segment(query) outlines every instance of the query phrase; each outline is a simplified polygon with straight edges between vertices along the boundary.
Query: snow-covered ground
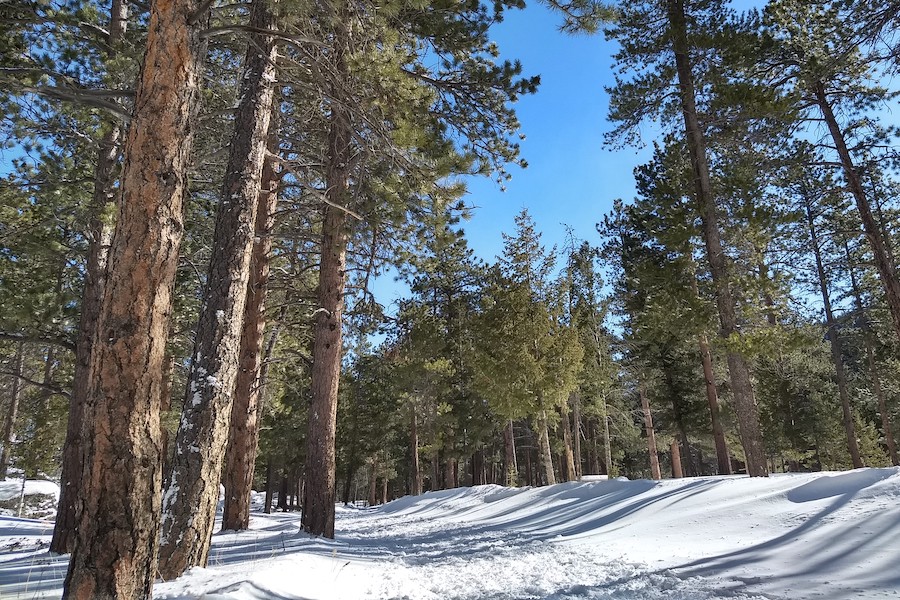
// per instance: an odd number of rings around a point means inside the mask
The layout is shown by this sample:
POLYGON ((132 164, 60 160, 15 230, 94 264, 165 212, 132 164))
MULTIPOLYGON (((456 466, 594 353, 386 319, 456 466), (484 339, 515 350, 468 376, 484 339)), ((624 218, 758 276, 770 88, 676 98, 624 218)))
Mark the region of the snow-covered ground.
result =
MULTIPOLYGON (((661 481, 593 481, 523 489, 483 486, 436 492, 398 500, 376 509, 338 508, 336 541, 315 539, 299 533, 299 514, 254 515, 248 533, 216 533, 208 569, 194 569, 176 581, 156 584, 155 598, 172 600, 355 599, 456 600, 495 599, 662 599, 671 600, 750 599, 843 599, 900 598, 900 468, 776 476, 766 479, 719 477, 661 481)), ((0 599, 58 597, 65 568, 65 558, 48 555, 49 523, 2 517, 0 521, 0 599)))

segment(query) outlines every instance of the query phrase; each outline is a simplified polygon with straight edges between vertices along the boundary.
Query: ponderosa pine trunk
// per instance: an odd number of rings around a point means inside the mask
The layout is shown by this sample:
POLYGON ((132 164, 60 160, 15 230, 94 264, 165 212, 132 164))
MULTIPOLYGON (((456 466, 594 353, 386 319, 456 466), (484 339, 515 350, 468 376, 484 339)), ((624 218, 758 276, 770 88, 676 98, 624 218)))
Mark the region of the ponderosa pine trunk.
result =
POLYGON ((747 471, 750 476, 768 476, 768 468, 760 429, 758 409, 754 395, 749 368, 745 357, 733 347, 734 338, 740 337, 740 331, 737 325, 736 304, 730 289, 726 258, 722 245, 718 221, 718 210, 712 190, 707 157, 706 142, 697 113, 692 68, 690 62, 686 20, 683 0, 667 0, 667 9, 686 136, 694 176, 695 194, 700 210, 706 248, 716 295, 716 301, 720 322, 720 334, 727 345, 730 341, 732 348, 727 351, 728 368, 740 436, 746 457, 747 471))
POLYGON ((706 393, 709 407, 719 475, 730 475, 732 471, 727 448, 727 443, 722 425, 716 385, 711 353, 708 340, 705 334, 700 334, 698 341, 705 382, 706 393))
POLYGON ((161 506, 161 451, 160 410, 173 291, 183 229, 183 200, 187 194, 187 168, 190 161, 203 55, 201 3, 196 0, 153 0, 150 7, 145 58, 135 94, 134 109, 125 145, 119 211, 108 259, 107 277, 91 353, 89 383, 81 433, 82 487, 76 503, 76 537, 64 587, 63 597, 80 600, 114 598, 149 599, 156 574, 161 506))
POLYGON ((604 455, 604 459, 605 471, 608 477, 612 476, 613 465, 612 461, 611 442, 609 423, 608 405, 604 396, 602 399, 602 416, 604 455))
POLYGON ((163 515, 158 574, 165 580, 175 579, 192 566, 206 567, 213 529, 223 461, 228 438, 233 397, 239 365, 239 350, 244 317, 256 220, 273 105, 277 52, 274 36, 263 33, 275 29, 275 17, 269 0, 253 0, 249 23, 253 29, 245 61, 241 93, 216 222, 204 301, 200 316, 181 420, 176 438, 171 477, 163 501, 163 515))
MULTIPOLYGON (((335 441, 338 392, 342 355, 342 329, 346 272, 346 255, 349 236, 346 210, 349 202, 349 177, 352 130, 350 115, 341 101, 332 98, 325 169, 326 197, 323 213, 319 277, 317 294, 318 304, 315 314, 311 387, 306 453, 306 501, 302 515, 302 527, 310 534, 334 538, 335 498, 335 441)), ((345 75, 347 71, 345 54, 348 32, 343 30, 336 36, 335 73, 345 75)))
POLYGON ((553 467, 552 454, 549 439, 549 432, 546 411, 541 410, 536 424, 538 429, 539 455, 541 465, 547 486, 556 484, 556 480, 553 467))
POLYGON ((840 127, 834 114, 826 92, 824 82, 818 81, 813 86, 813 95, 832 137, 851 193, 854 197, 865 235, 869 243, 875 265, 884 289, 896 336, 900 339, 900 283, 895 272, 894 266, 888 256, 881 230, 873 214, 865 191, 840 127))
POLYGON ((505 460, 504 464, 505 478, 505 485, 509 487, 517 487, 519 477, 516 454, 513 419, 509 419, 504 430, 504 452, 505 460))
POLYGON ((673 478, 683 478, 683 473, 678 440, 672 440, 670 444, 670 451, 672 466, 673 478))
POLYGON ((842 415, 849 453, 854 468, 860 468, 864 466, 861 458, 856 435, 846 374, 842 356, 841 340, 833 313, 828 285, 827 276, 822 258, 818 232, 815 225, 815 221, 810 200, 804 197, 806 203, 805 207, 811 243, 815 260, 819 286, 822 297, 832 357, 842 410, 842 415))
POLYGON ((639 384, 638 389, 644 417, 645 431, 647 438, 648 449, 652 479, 657 480, 661 480, 661 473, 656 443, 655 430, 653 425, 652 414, 649 399, 644 391, 643 386, 639 384))
POLYGON ((10 395, 3 432, 2 445, 0 452, 0 482, 7 477, 9 463, 11 459, 15 436, 15 424, 21 399, 22 383, 21 378, 24 366, 24 342, 17 342, 12 374, 10 378, 10 395))
MULTIPOLYGON (((76 504, 82 481, 81 430, 85 425, 83 416, 89 385, 91 348, 100 313, 112 227, 107 218, 108 207, 115 202, 115 173, 124 127, 117 119, 105 119, 106 130, 99 141, 97 161, 94 171, 94 184, 91 201, 87 253, 83 285, 72 389, 69 406, 65 443, 63 449, 59 499, 50 550, 58 554, 70 553, 74 545, 76 504)), ((107 58, 111 61, 116 57, 127 27, 129 9, 126 0, 112 0, 107 41, 107 58)))
POLYGON ((255 237, 240 346, 239 364, 231 415, 223 478, 225 491, 222 530, 245 530, 249 528, 250 498, 259 438, 259 412, 266 384, 267 369, 263 361, 268 358, 277 337, 278 327, 273 330, 267 348, 264 348, 264 332, 266 325, 265 305, 268 288, 270 266, 269 262, 277 203, 278 176, 272 157, 277 155, 277 137, 270 132, 269 145, 270 160, 265 162, 258 202, 255 237))

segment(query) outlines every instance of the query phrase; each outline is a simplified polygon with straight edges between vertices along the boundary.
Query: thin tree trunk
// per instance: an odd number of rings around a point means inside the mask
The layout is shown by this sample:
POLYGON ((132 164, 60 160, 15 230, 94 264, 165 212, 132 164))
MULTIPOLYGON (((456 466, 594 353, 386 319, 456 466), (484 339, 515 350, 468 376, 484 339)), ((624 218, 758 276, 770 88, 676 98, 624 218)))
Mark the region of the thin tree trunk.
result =
POLYGON ((540 459, 547 485, 552 485, 556 484, 556 480, 553 467, 552 455, 549 440, 549 433, 546 413, 543 409, 540 413, 537 425, 538 429, 540 459))
MULTIPOLYGON (((223 530, 244 530, 249 528, 250 497, 259 438, 259 422, 260 406, 265 392, 267 367, 279 329, 278 324, 272 331, 267 347, 264 348, 265 308, 269 276, 269 262, 277 203, 277 188, 278 176, 271 159, 264 165, 256 225, 256 238, 251 260, 252 268, 248 288, 244 322, 240 345, 239 366, 231 415, 228 445, 226 451, 223 481, 225 488, 222 526, 223 530)), ((269 150, 272 156, 277 153, 277 137, 270 132, 269 150)))
MULTIPOLYGON (((694 174, 695 191, 701 214, 708 259, 716 293, 716 300, 720 321, 722 338, 726 340, 741 335, 737 326, 736 305, 729 285, 726 258, 721 242, 718 220, 718 208, 712 193, 705 138, 698 119, 683 0, 667 0, 668 13, 687 142, 694 174)), ((747 468, 749 476, 768 476, 767 465, 759 422, 758 409, 754 396, 749 369, 745 357, 735 349, 727 352, 729 373, 740 435, 747 460, 747 468)))
POLYGON ((411 401, 410 404, 410 452, 411 460, 410 464, 412 488, 411 495, 420 495, 422 492, 422 478, 419 461, 419 452, 417 418, 415 403, 411 401))
POLYGON ((13 447, 15 440, 15 424, 21 399, 22 384, 21 379, 24 367, 24 342, 17 343, 13 367, 13 374, 10 378, 10 398, 3 430, 2 447, 0 451, 0 482, 7 477, 9 463, 11 459, 13 447))
POLYGON ((670 449, 672 465, 673 478, 682 478, 683 475, 679 445, 677 440, 673 440, 670 444, 670 449))
POLYGON ((573 399, 573 421, 574 425, 573 432, 573 446, 576 480, 580 481, 583 475, 582 460, 581 438, 582 434, 581 413, 581 402, 579 393, 575 393, 573 399))
POLYGON ((573 481, 577 478, 575 466, 575 459, 572 447, 572 435, 568 411, 564 406, 561 410, 561 415, 564 445, 564 462, 565 468, 563 472, 565 481, 573 481))
POLYGON ((718 467, 718 474, 723 475, 728 475, 732 473, 725 436, 721 421, 720 411, 710 348, 705 334, 700 334, 699 339, 699 346, 705 382, 706 392, 710 413, 718 467))
POLYGON ((267 458, 266 463, 266 479, 265 486, 264 509, 264 514, 270 514, 272 509, 273 491, 273 468, 271 458, 267 458))
MULTIPOLYGON (((87 258, 85 268, 74 370, 72 393, 70 399, 65 443, 63 449, 60 494, 50 551, 60 554, 70 553, 74 545, 75 533, 75 511, 82 481, 81 429, 85 426, 83 415, 89 383, 91 348, 101 308, 107 257, 113 229, 106 218, 107 209, 115 200, 115 171, 124 127, 117 121, 110 119, 105 124, 107 129, 99 141, 97 161, 94 172, 94 186, 91 200, 87 258)), ((124 0, 112 0, 107 42, 107 57, 111 61, 116 57, 127 27, 128 3, 124 0)))
MULTIPOLYGON (((220 476, 229 434, 229 422, 239 363, 239 353, 250 272, 250 263, 274 96, 275 66, 277 52, 274 36, 254 32, 251 36, 245 61, 241 94, 217 218, 204 303, 200 317, 182 416, 176 439, 172 475, 163 500, 163 515, 158 574, 167 580, 180 576, 188 567, 207 565, 219 491, 220 476)), ((253 0, 249 24, 257 31, 274 31, 275 19, 268 0, 253 0)))
POLYGON ((657 480, 661 479, 661 474, 656 443, 655 430, 653 424, 651 409, 649 399, 646 394, 642 385, 639 384, 638 389, 644 417, 645 429, 647 437, 648 450, 650 461, 652 479, 657 480))
POLYGON ((369 476, 368 497, 368 506, 374 506, 377 502, 376 492, 377 488, 377 455, 372 458, 369 476))
POLYGON ((832 110, 823 82, 819 81, 813 85, 813 94, 833 139, 850 191, 853 195, 866 237, 873 255, 874 262, 884 289, 896 336, 900 337, 900 284, 893 265, 887 253, 881 231, 873 215, 859 176, 845 141, 843 133, 832 110))
MULTIPOLYGON (((327 203, 324 207, 318 291, 319 306, 315 312, 312 378, 307 440, 307 501, 302 520, 303 528, 311 534, 334 538, 335 435, 338 392, 342 354, 342 319, 346 271, 346 255, 348 240, 347 215, 344 209, 349 203, 349 172, 352 132, 350 116, 345 106, 336 101, 331 104, 325 174, 327 203)), ((342 78, 346 75, 345 48, 349 32, 343 30, 338 32, 335 53, 335 73, 342 78)))
POLYGON ((513 420, 511 418, 504 429, 505 473, 505 485, 509 487, 517 487, 519 476, 516 455, 513 420))
POLYGON ((288 508, 288 502, 287 500, 289 488, 288 473, 288 469, 286 466, 282 468, 281 473, 280 485, 278 493, 278 499, 276 508, 283 512, 287 512, 288 508))
POLYGON ((822 259, 820 245, 811 204, 808 198, 804 198, 809 232, 815 259, 820 290, 822 296, 831 351, 842 409, 842 413, 849 454, 854 468, 860 468, 864 466, 860 455, 850 401, 850 397, 842 355, 840 335, 834 317, 828 287, 827 276, 822 259))
POLYGON ((608 405, 604 396, 602 400, 603 437, 605 468, 607 476, 611 478, 613 468, 611 448, 611 443, 609 423, 608 405))
POLYGON ((205 25, 195 14, 202 4, 196 0, 152 0, 144 61, 135 96, 134 109, 125 146, 121 204, 110 251, 102 305, 91 350, 89 385, 80 438, 84 486, 77 501, 75 542, 64 587, 65 598, 150 598, 156 573, 161 505, 160 405, 173 290, 183 229, 183 200, 187 193, 187 167, 190 160, 204 46, 201 33, 205 25))

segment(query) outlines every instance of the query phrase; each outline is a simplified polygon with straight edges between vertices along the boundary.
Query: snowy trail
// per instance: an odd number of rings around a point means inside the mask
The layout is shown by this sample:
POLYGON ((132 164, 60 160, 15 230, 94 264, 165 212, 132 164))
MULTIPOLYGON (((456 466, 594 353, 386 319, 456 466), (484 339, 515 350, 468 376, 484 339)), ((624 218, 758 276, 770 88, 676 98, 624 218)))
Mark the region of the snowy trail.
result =
MULTIPOLYGON (((314 539, 299 533, 299 514, 254 515, 248 533, 216 533, 209 567, 155 587, 156 599, 259 600, 349 600, 364 599, 431 600, 620 599, 716 600, 900 598, 900 470, 894 468, 776 476, 766 479, 716 477, 662 481, 596 481, 517 490, 488 486, 442 491, 399 500, 372 510, 338 508, 336 541, 314 539)), ((49 539, 45 522, 0 519, 0 599, 59 597, 66 558, 50 556, 36 545, 49 539)))

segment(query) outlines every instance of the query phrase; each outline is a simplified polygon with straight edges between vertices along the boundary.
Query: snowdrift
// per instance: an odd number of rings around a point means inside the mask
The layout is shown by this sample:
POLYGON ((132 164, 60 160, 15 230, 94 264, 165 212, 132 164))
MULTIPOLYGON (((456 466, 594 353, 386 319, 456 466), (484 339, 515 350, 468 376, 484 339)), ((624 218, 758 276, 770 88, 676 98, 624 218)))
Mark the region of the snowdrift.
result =
MULTIPOLYGON (((515 490, 494 486, 455 489, 402 498, 379 508, 365 509, 338 508, 336 541, 311 538, 299 532, 299 513, 253 515, 250 532, 215 534, 209 567, 192 570, 176 581, 157 583, 155 598, 168 600, 353 599, 462 600, 489 599, 667 599, 839 599, 900 598, 900 468, 827 473, 778 475, 763 480, 736 476, 653 481, 594 481, 515 490)), ((49 527, 45 522, 0 518, 0 599, 59 597, 66 559, 48 555, 49 527)))

